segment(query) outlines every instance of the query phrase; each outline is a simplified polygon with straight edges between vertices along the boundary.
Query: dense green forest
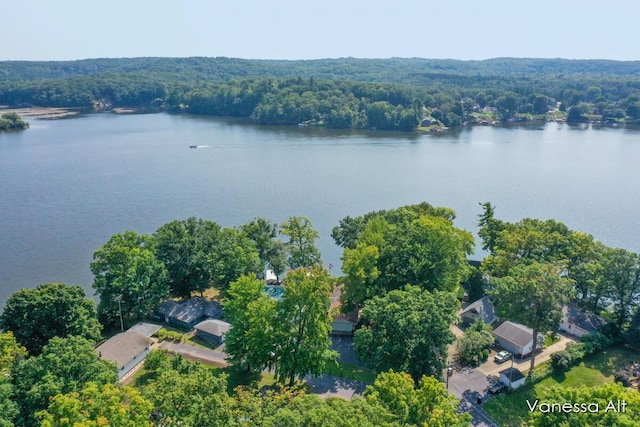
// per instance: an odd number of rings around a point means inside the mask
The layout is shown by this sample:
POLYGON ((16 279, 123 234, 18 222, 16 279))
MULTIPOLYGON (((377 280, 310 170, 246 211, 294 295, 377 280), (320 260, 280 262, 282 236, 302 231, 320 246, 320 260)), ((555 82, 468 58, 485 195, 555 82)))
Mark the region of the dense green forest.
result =
POLYGON ((628 123, 640 123, 640 61, 628 62, 597 60, 527 59, 502 58, 480 61, 409 59, 359 59, 351 58, 289 61, 277 60, 248 60, 228 58, 134 58, 130 59, 92 59, 76 61, 46 62, 9 61, 0 62, 0 104, 82 108, 102 110, 118 107, 134 107, 150 111, 167 110, 198 114, 250 117, 263 124, 317 124, 335 128, 372 128, 409 131, 415 129, 425 117, 428 125, 456 127, 466 123, 561 119, 573 122, 593 121, 628 123))

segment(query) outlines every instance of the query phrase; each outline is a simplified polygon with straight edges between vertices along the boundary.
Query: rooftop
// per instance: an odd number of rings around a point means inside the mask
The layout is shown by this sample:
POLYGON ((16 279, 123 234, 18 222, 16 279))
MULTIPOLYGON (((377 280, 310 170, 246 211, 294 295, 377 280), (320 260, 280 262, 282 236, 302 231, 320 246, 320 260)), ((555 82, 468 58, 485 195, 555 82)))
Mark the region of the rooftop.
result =
POLYGON ((573 305, 569 305, 564 307, 563 308, 563 319, 565 322, 573 324, 588 332, 592 332, 605 325, 606 321, 601 317, 591 312, 585 311, 573 305))
POLYGON ((190 324, 203 317, 216 317, 221 315, 222 311, 222 306, 217 302, 195 297, 181 303, 171 300, 166 301, 160 304, 157 309, 158 313, 163 316, 172 318, 185 323, 190 324))
POLYGON ((526 377, 517 369, 511 367, 499 372, 500 375, 504 375, 505 377, 509 378, 511 382, 514 382, 522 379, 526 377))
POLYGON ((220 320, 214 319, 208 319, 201 322, 193 327, 198 331, 202 331, 215 336, 220 337, 224 335, 230 330, 231 326, 229 323, 220 320))
POLYGON ((509 321, 505 321, 498 327, 494 330, 494 334, 504 339, 521 347, 525 346, 532 341, 533 330, 523 325, 509 321))
POLYGON ((149 339, 139 333, 128 330, 122 333, 119 333, 95 348, 95 352, 103 359, 115 362, 119 370, 123 367, 146 348, 149 344, 149 339))

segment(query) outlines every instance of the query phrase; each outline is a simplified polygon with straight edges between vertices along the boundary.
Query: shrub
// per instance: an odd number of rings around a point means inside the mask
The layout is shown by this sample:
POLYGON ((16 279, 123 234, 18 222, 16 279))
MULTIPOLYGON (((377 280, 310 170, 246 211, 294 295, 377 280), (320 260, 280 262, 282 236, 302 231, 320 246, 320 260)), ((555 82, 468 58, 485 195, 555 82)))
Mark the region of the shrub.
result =
POLYGON ((563 350, 552 354, 551 357, 552 365, 554 372, 562 372, 567 371, 572 364, 572 360, 571 355, 568 350, 563 350))

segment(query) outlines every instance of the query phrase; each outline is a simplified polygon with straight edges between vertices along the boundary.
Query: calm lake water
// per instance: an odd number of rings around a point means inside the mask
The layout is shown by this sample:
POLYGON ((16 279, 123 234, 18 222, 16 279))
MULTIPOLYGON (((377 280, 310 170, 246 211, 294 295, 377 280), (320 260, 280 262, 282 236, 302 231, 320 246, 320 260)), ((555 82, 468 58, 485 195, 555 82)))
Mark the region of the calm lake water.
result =
POLYGON ((524 217, 556 218, 572 228, 590 233, 606 244, 640 252, 640 167, 640 132, 621 129, 574 128, 554 122, 534 128, 476 127, 441 136, 372 132, 350 132, 291 127, 261 127, 242 121, 157 114, 123 116, 100 114, 59 121, 34 121, 26 132, 0 134, 0 307, 14 290, 53 281, 80 284, 92 295, 90 265, 93 252, 113 234, 128 230, 149 234, 168 221, 194 216, 213 220, 224 226, 237 226, 261 215, 279 223, 293 215, 307 215, 322 236, 318 242, 325 263, 339 267, 341 252, 329 235, 341 217, 426 201, 434 205, 452 207, 457 213, 456 225, 474 232, 480 202, 491 201, 499 218, 514 221, 524 217), (190 144, 207 146, 189 150, 190 144))

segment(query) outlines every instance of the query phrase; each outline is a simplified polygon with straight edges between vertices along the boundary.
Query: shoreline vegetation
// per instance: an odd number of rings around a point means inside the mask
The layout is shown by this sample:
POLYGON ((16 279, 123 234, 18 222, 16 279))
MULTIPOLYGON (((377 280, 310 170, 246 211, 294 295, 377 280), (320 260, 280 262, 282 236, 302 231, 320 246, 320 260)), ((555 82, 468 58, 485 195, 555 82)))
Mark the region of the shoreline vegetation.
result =
POLYGON ((368 129, 413 132, 438 132, 469 125, 496 125, 558 121, 577 124, 588 123, 607 126, 640 125, 640 86, 637 81, 640 61, 623 61, 501 58, 481 61, 428 60, 415 58, 369 59, 342 58, 336 59, 288 61, 247 60, 230 58, 122 58, 51 62, 0 61, 0 103, 20 109, 25 107, 38 108, 37 118, 61 118, 89 112, 111 111, 118 114, 165 112, 249 118, 261 125, 320 126, 337 129, 368 129))
POLYGON ((25 122, 17 113, 13 112, 4 112, 0 109, 0 131, 6 131, 23 130, 29 128, 29 123, 25 122))

